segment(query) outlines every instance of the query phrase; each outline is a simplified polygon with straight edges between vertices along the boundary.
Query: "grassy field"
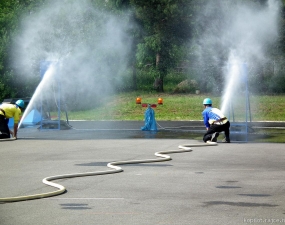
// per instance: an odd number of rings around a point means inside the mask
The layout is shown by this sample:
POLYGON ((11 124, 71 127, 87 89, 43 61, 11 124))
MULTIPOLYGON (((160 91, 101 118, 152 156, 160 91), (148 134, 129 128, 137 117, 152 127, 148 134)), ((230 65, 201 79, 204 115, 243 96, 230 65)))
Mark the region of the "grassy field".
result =
MULTIPOLYGON (((197 120, 202 120, 201 115, 203 108, 202 102, 204 98, 209 97, 213 100, 213 106, 218 107, 218 109, 223 98, 203 95, 187 94, 148 93, 141 93, 134 92, 130 93, 126 93, 114 95, 102 100, 102 104, 96 108, 90 110, 69 112, 69 119, 74 120, 144 120, 144 112, 147 109, 136 103, 136 98, 138 97, 142 98, 142 103, 148 103, 153 104, 157 103, 158 98, 163 98, 163 105, 158 105, 155 109, 155 116, 156 120, 182 121, 197 120)), ((249 96, 250 103, 251 121, 285 121, 285 95, 279 95, 269 96, 265 95, 263 96, 249 96)), ((246 110, 245 106, 244 97, 241 97, 241 100, 236 102, 232 111, 234 114, 230 113, 231 116, 235 116, 236 120, 245 121, 246 110)))

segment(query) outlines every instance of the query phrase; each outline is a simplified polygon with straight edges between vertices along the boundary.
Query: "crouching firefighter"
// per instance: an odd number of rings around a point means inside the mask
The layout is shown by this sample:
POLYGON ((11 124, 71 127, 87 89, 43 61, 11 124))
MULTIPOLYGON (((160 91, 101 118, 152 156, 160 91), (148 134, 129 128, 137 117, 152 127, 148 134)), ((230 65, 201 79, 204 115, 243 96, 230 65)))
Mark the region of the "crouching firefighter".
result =
POLYGON ((0 139, 3 139, 10 138, 10 134, 15 138, 17 139, 18 124, 20 119, 20 115, 21 113, 24 109, 24 105, 25 105, 23 100, 17 100, 15 104, 9 104, 5 103, 1 105, 0 106, 0 139), (13 131, 9 130, 8 124, 9 120, 9 118, 14 118, 14 127, 13 131))
POLYGON ((229 132, 230 127, 230 123, 228 120, 218 108, 213 108, 212 105, 212 100, 209 98, 205 98, 203 102, 204 108, 203 112, 202 113, 204 123, 206 127, 207 132, 204 134, 203 141, 205 142, 209 141, 214 142, 216 142, 220 132, 224 132, 225 136, 225 137, 222 142, 229 143, 230 143, 230 130, 229 132))

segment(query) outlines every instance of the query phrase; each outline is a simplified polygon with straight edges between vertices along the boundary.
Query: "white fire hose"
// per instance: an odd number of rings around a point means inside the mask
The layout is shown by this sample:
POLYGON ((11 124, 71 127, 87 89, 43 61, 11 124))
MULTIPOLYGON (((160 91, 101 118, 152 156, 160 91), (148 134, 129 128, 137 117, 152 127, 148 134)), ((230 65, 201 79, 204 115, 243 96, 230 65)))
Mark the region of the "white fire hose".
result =
POLYGON ((2 141, 13 141, 17 139, 14 137, 13 137, 11 138, 0 139, 0 143, 2 141))
MULTIPOLYGON (((108 167, 112 169, 112 170, 90 172, 82 173, 66 174, 53 176, 44 178, 42 181, 45 184, 57 188, 58 190, 52 192, 48 192, 39 194, 23 196, 14 197, 10 197, 0 198, 0 203, 7 202, 13 202, 29 200, 44 198, 58 195, 63 193, 67 190, 64 186, 49 181, 60 179, 77 177, 90 176, 109 174, 121 172, 124 170, 117 165, 128 164, 145 163, 149 163, 167 161, 171 160, 171 157, 165 154, 173 153, 188 152, 192 151, 191 147, 214 146, 218 143, 209 141, 204 144, 192 144, 180 145, 178 146, 179 150, 162 151, 154 153, 156 154, 154 155, 161 158, 151 159, 133 160, 125 161, 121 161, 111 162, 107 164, 108 167)), ((15 140, 15 138, 11 138, 7 139, 0 139, 0 141, 4 141, 15 140)))

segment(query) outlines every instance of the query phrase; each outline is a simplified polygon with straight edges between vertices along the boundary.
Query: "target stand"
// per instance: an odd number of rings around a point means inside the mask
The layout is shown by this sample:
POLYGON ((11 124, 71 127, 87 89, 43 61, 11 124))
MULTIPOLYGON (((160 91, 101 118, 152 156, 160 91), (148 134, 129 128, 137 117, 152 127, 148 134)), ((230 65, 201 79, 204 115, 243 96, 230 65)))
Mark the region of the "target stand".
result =
POLYGON ((62 104, 61 97, 61 83, 59 73, 59 66, 58 62, 54 61, 41 61, 40 66, 40 74, 41 82, 44 82, 44 84, 50 84, 45 86, 41 92, 40 107, 40 112, 42 116, 39 129, 42 130, 53 130, 70 129, 67 112, 65 104, 62 104), (66 120, 61 120, 62 105, 65 113, 66 120))

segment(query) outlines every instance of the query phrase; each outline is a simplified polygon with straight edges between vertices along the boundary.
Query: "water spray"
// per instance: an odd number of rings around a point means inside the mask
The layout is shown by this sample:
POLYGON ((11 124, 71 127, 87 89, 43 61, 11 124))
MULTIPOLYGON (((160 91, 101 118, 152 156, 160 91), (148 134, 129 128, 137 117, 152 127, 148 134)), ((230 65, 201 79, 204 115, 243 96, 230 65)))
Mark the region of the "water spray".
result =
MULTIPOLYGON (((38 108, 40 116, 40 130, 44 130, 44 126, 49 128, 52 127, 56 127, 55 129, 60 130, 61 123, 60 119, 61 115, 61 85, 59 75, 58 73, 59 69, 59 62, 55 61, 41 61, 40 68, 40 76, 41 80, 28 105, 26 109, 18 126, 18 130, 20 128, 23 122, 27 116, 32 110, 35 106, 37 100, 40 106, 38 108), (51 82, 53 78, 56 82, 52 84, 52 88, 53 96, 57 112, 57 120, 51 120, 50 111, 50 103, 44 94, 48 91, 44 89, 46 89, 48 84, 52 83, 51 82), (47 105, 44 110, 44 100, 47 105), (56 88, 54 87, 56 84, 56 88)), ((68 124, 68 118, 67 111, 65 108, 66 120, 68 124)))
MULTIPOLYGON (((44 104, 43 93, 41 93, 41 108, 40 106, 41 115, 45 115, 43 114, 48 113, 47 119, 42 118, 40 122, 40 130, 47 129, 51 129, 60 130, 61 122, 60 120, 61 116, 61 81, 59 76, 60 76, 59 72, 60 66, 58 61, 41 61, 40 67, 40 71, 41 79, 45 79, 43 78, 48 74, 46 74, 51 68, 52 70, 52 75, 54 83, 51 84, 53 91, 52 89, 55 104, 57 111, 57 120, 51 120, 50 109, 50 104, 46 98, 46 104, 48 104, 48 112, 43 108, 44 104), (55 91, 54 85, 56 85, 57 89, 55 91), (48 127, 46 128, 43 127, 48 127)), ((66 110, 65 109, 66 115, 66 119, 67 117, 68 119, 66 110)))
POLYGON ((251 116, 249 96, 248 83, 248 73, 247 64, 241 60, 236 56, 232 54, 229 61, 227 65, 227 74, 226 80, 227 78, 227 83, 223 97, 223 101, 222 103, 221 110, 227 117, 231 124, 231 134, 242 134, 245 138, 245 142, 249 141, 248 140, 248 122, 251 122, 251 116))
POLYGON ((43 89, 46 82, 51 79, 52 76, 54 72, 54 67, 52 66, 50 66, 41 80, 34 93, 23 115, 19 123, 18 128, 18 130, 21 126, 24 120, 33 107, 36 99, 39 97, 43 89))

